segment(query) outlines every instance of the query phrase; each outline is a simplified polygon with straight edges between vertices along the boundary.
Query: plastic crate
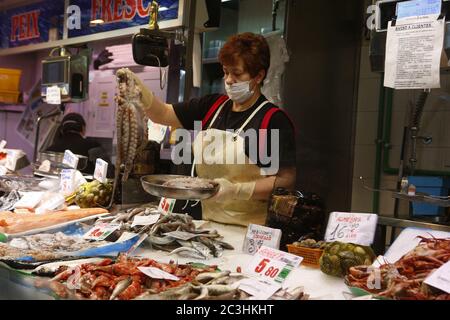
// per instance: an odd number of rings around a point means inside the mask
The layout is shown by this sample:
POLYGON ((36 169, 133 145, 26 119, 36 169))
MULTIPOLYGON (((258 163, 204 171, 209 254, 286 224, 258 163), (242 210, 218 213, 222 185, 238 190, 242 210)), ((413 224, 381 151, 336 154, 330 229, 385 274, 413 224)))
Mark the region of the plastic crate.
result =
POLYGON ((314 268, 320 268, 320 258, 322 255, 324 250, 322 249, 309 248, 305 247, 301 247, 290 244, 287 245, 288 251, 288 252, 299 256, 303 257, 301 264, 304 265, 314 268))
POLYGON ((19 101, 20 92, 16 91, 1 91, 0 89, 0 103, 17 104, 19 101))
POLYGON ((22 72, 20 69, 12 69, 0 68, 0 91, 15 91, 15 92, 19 91, 20 80, 22 72))

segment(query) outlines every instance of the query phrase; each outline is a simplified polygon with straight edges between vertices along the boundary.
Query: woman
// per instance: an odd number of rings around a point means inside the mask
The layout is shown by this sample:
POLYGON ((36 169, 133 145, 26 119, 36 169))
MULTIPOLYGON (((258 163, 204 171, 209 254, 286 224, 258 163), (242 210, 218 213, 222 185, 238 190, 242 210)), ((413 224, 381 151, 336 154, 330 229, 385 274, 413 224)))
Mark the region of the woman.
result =
POLYGON ((103 154, 101 146, 98 142, 93 141, 84 137, 86 130, 86 123, 83 117, 77 113, 70 113, 65 115, 57 131, 51 146, 47 148, 47 151, 60 152, 65 152, 67 149, 76 154, 85 156, 89 158, 87 166, 82 171, 89 174, 93 174, 95 167, 95 163, 96 159, 92 159, 92 154, 95 153, 98 155, 103 154))
POLYGON ((296 175, 295 162, 295 135, 293 126, 283 111, 269 102, 260 92, 270 64, 270 50, 264 37, 251 33, 243 33, 231 37, 219 52, 219 60, 224 70, 224 83, 227 95, 211 95, 176 104, 167 104, 162 102, 143 86, 139 78, 135 77, 143 92, 143 110, 152 121, 177 128, 194 129, 194 121, 202 121, 202 131, 195 139, 193 145, 195 157, 195 169, 198 176, 203 178, 214 179, 220 184, 219 192, 212 198, 202 201, 202 209, 203 219, 229 224, 246 225, 250 223, 265 224, 268 200, 276 182, 276 186, 294 188, 296 175), (262 169, 272 164, 263 163, 262 158, 263 150, 271 151, 271 146, 279 147, 279 170, 267 176, 262 169), (247 160, 245 164, 224 162, 226 151, 203 153, 219 138, 225 141, 222 148, 228 150, 235 149, 233 159, 243 157, 247 160), (259 136, 256 144, 241 136, 250 129, 266 133, 259 136), (279 132, 279 141, 272 141, 276 135, 271 135, 270 132, 279 132), (229 132, 230 128, 239 132, 229 132), (257 147, 256 157, 253 151, 257 147))

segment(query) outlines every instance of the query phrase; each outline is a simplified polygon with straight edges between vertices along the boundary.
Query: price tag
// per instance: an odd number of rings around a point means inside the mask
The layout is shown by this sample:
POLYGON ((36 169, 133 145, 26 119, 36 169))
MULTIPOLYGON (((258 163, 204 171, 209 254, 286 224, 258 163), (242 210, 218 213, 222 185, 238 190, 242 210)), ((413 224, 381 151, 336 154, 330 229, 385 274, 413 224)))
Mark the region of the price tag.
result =
POLYGON ((160 216, 160 214, 151 214, 153 215, 141 216, 135 216, 132 223, 131 227, 138 226, 136 225, 145 226, 155 224, 158 220, 160 216))
POLYGON ((424 282, 429 285, 444 291, 450 294, 450 261, 449 261, 443 265, 426 278, 424 282))
POLYGON ((116 230, 120 228, 120 224, 98 223, 100 224, 97 224, 85 234, 83 235, 83 239, 100 241, 105 239, 116 230))
POLYGON ((7 155, 6 156, 6 161, 5 166, 8 170, 13 171, 17 170, 16 169, 18 159, 21 157, 21 151, 16 149, 5 149, 7 155))
POLYGON ((71 168, 76 169, 78 165, 79 158, 73 153, 69 150, 65 150, 64 154, 63 163, 64 164, 65 164, 71 168))
POLYGON ((150 120, 148 120, 148 138, 150 141, 154 141, 158 143, 160 143, 163 141, 167 131, 168 127, 166 126, 155 123, 150 120))
POLYGON ((239 289, 246 292, 251 295, 252 295, 254 299, 263 300, 267 300, 276 292, 281 288, 281 285, 276 283, 270 283, 262 282, 251 278, 242 280, 239 284, 239 289))
POLYGON ((75 190, 75 171, 77 170, 69 169, 62 169, 60 174, 61 176, 60 187, 61 191, 64 195, 68 195, 72 194, 75 190))
POLYGON ((138 235, 137 233, 127 232, 123 232, 121 236, 116 241, 116 243, 118 243, 126 241, 133 238, 138 235))
POLYGON ((72 270, 74 271, 72 275, 67 279, 66 284, 68 289, 72 290, 76 290, 81 288, 81 266, 77 266, 72 270))
POLYGON ((107 175, 108 163, 105 161, 101 159, 97 159, 94 173, 94 179, 95 179, 102 183, 106 183, 107 181, 107 175))
POLYGON ((46 103, 49 104, 53 104, 57 105, 61 104, 61 91, 59 87, 57 86, 50 86, 52 87, 48 87, 46 93, 46 103))
POLYGON ((181 280, 177 277, 173 275, 158 268, 152 267, 138 267, 139 270, 146 275, 151 278, 158 279, 170 280, 175 281, 181 280))
POLYGON ((6 145, 8 143, 4 140, 1 140, 0 143, 0 151, 2 151, 6 145))
POLYGON ((172 213, 175 205, 176 201, 175 199, 170 199, 163 197, 162 197, 159 204, 158 209, 159 212, 163 214, 168 214, 172 213))
POLYGON ((325 241, 329 242, 338 241, 357 244, 367 246, 372 245, 375 234, 378 217, 376 214, 353 213, 343 212, 332 212, 330 215, 325 235, 325 241))
POLYGON ((49 172, 51 168, 51 162, 48 160, 44 160, 39 167, 38 170, 42 172, 49 172))
POLYGON ((243 245, 243 253, 253 254, 252 255, 256 253, 262 245, 275 249, 279 249, 280 242, 281 238, 281 230, 254 224, 250 224, 248 227, 246 236, 245 237, 243 245))
POLYGON ((262 246, 254 256, 250 263, 246 267, 243 272, 252 277, 265 282, 282 284, 294 268, 298 267, 303 258, 278 250, 264 246, 262 246))

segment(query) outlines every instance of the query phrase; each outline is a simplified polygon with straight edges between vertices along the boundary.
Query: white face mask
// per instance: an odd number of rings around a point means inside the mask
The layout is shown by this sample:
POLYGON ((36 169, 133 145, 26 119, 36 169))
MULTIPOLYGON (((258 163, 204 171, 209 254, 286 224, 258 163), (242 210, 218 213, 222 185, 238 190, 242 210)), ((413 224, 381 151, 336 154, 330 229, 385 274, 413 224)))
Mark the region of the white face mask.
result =
POLYGON ((233 85, 228 85, 225 81, 225 89, 229 98, 235 102, 239 103, 243 103, 252 97, 254 93, 254 90, 250 90, 250 82, 252 81, 248 80, 250 81, 244 81, 231 84, 233 85))

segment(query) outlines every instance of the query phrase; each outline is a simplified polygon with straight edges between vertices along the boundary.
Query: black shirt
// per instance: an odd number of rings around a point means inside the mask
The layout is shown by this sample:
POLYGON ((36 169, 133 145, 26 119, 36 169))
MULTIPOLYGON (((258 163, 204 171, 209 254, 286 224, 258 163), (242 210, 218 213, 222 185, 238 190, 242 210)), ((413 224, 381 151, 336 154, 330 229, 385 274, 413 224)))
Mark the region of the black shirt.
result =
MULTIPOLYGON (((295 166, 296 162, 295 137, 295 131, 292 123, 284 112, 275 112, 271 118, 267 128, 267 152, 262 152, 270 158, 272 156, 271 151, 270 129, 279 129, 279 151, 280 167, 288 167, 295 166)), ((215 94, 193 99, 187 102, 174 104, 174 110, 179 120, 185 129, 194 130, 194 121, 202 121, 215 102, 220 98, 220 94, 215 94)), ((239 112, 232 111, 233 102, 230 100, 225 104, 212 126, 212 128, 223 130, 231 129, 235 130, 239 129, 258 106, 262 103, 267 100, 262 94, 254 105, 245 111, 239 112)), ((276 106, 269 102, 262 108, 246 126, 244 130, 251 128, 258 131, 261 127, 264 117, 268 111, 276 106)), ((260 161, 259 138, 257 134, 258 142, 258 155, 257 164, 261 167, 265 167, 271 165, 265 161, 260 161)), ((245 150, 247 157, 250 157, 249 146, 249 140, 245 139, 245 150)), ((203 131, 208 127, 214 117, 215 112, 204 126, 203 131)))

